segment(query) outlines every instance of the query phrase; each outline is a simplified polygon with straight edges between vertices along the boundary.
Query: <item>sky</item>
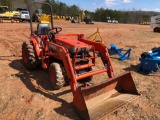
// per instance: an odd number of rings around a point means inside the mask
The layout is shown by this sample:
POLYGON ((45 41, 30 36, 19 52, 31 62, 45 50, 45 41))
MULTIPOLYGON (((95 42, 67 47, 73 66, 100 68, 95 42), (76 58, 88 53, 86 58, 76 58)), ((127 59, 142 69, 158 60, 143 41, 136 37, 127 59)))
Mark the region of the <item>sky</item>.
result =
POLYGON ((83 10, 86 10, 94 12, 97 8, 111 9, 114 10, 136 10, 151 11, 160 12, 160 0, 59 0, 59 1, 67 4, 68 5, 72 5, 74 4, 78 6, 83 10))

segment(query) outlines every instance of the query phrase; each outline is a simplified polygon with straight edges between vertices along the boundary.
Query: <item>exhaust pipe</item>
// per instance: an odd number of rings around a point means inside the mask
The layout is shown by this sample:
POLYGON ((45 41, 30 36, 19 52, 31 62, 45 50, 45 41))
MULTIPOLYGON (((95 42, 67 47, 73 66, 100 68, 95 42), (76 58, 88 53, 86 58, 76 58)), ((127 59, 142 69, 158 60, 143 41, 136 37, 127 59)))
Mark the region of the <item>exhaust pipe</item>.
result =
POLYGON ((131 75, 130 72, 128 72, 126 73, 110 79, 102 83, 96 85, 90 86, 85 88, 85 87, 78 88, 74 95, 73 102, 73 106, 75 110, 75 111, 81 119, 86 120, 93 120, 98 119, 104 116, 113 112, 120 107, 134 99, 139 95, 140 95, 137 90, 131 75))

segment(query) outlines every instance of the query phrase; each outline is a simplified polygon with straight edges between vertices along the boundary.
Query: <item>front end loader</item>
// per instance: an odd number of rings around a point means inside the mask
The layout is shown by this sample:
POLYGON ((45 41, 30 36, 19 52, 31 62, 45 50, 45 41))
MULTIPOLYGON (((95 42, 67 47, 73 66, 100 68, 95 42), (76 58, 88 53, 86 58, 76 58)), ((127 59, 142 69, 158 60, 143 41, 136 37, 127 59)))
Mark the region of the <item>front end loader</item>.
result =
POLYGON ((51 14, 51 24, 45 23, 41 23, 37 24, 37 29, 34 30, 32 26, 32 17, 30 23, 31 32, 30 39, 29 43, 24 42, 22 46, 22 57, 24 65, 28 69, 34 69, 41 65, 45 69, 49 69, 50 81, 51 86, 55 89, 59 89, 63 86, 65 82, 69 82, 73 96, 73 107, 75 111, 80 118, 85 120, 94 119, 98 119, 114 111, 125 104, 129 102, 135 98, 139 95, 136 88, 130 72, 117 76, 115 76, 114 71, 109 54, 108 55, 108 50, 103 44, 91 41, 84 39, 84 34, 59 34, 62 28, 58 27, 53 27, 53 19, 52 8, 49 3, 32 1, 29 5, 29 10, 31 10, 31 6, 35 3, 47 4, 50 8, 51 14), (100 74, 105 73, 109 76, 102 82, 96 81, 97 84, 90 84, 94 75, 100 74), (96 68, 96 60, 100 57, 103 64, 103 68, 96 68), (84 84, 79 84, 82 80, 84 84))

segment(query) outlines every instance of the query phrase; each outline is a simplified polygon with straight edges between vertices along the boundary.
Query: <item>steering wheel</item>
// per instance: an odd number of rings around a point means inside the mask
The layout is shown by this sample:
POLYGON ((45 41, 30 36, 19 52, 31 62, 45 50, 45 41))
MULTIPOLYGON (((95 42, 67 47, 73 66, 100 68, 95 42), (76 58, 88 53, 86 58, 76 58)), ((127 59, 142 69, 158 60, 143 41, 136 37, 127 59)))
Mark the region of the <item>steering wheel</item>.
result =
POLYGON ((60 27, 54 27, 53 30, 55 29, 55 34, 57 34, 62 31, 62 28, 60 27))
POLYGON ((61 30, 62 32, 62 28, 60 27, 54 27, 54 28, 49 30, 48 35, 49 40, 52 42, 54 42, 55 38, 55 34, 58 34, 61 30), (55 28, 55 32, 54 30, 55 28))

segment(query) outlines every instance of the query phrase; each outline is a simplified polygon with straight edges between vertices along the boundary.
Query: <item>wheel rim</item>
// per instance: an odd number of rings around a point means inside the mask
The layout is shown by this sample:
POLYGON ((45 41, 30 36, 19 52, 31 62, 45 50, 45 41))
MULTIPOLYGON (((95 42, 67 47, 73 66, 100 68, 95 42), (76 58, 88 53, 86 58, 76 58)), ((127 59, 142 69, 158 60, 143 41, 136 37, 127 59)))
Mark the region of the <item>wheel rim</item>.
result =
POLYGON ((51 67, 50 74, 50 78, 52 83, 55 83, 55 78, 54 75, 55 77, 54 71, 53 67, 52 69, 51 67))
POLYGON ((28 62, 28 58, 27 51, 26 49, 23 49, 23 59, 26 64, 28 62))

